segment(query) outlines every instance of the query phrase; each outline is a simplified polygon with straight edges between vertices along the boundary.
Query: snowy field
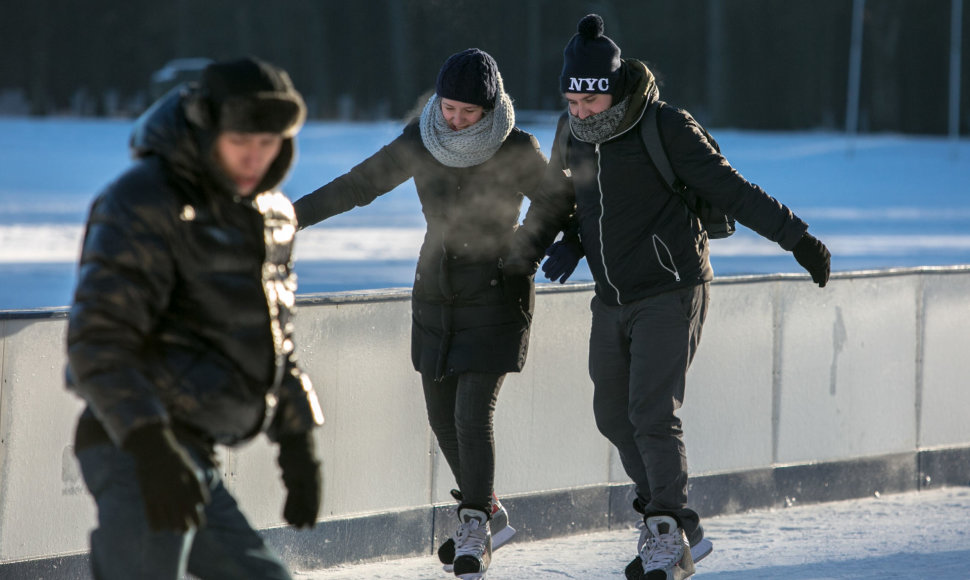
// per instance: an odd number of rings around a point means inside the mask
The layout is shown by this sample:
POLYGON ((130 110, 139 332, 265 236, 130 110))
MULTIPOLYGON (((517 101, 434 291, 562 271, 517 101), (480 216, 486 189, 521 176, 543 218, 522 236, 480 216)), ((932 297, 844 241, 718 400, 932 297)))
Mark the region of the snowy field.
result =
MULTIPOLYGON (((713 133, 728 158, 742 174, 791 207, 833 251, 833 271, 970 263, 970 139, 954 141, 943 138, 890 135, 859 136, 853 139, 834 133, 770 133, 714 129, 713 133)), ((75 266, 86 210, 95 193, 129 164, 127 142, 131 121, 0 119, 0 302, 0 310, 62 306, 70 303, 75 277, 75 266)), ((410 286, 425 225, 411 180, 371 204, 327 221, 299 234, 296 254, 301 293, 410 286)), ((375 123, 310 122, 299 137, 300 157, 283 188, 294 200, 351 168, 401 133, 402 122, 375 123)), ((733 238, 712 242, 712 260, 717 275, 801 271, 791 256, 742 227, 733 238)), ((546 115, 520 125, 537 136, 548 155, 554 133, 554 116, 546 115)), ((574 282, 591 279, 584 263, 573 276, 574 282)))
MULTIPOLYGON (((702 523, 716 550, 697 565, 696 580, 970 580, 970 487, 957 487, 814 505, 709 518, 702 523)), ((638 532, 634 529, 586 534, 534 542, 512 542, 495 553, 487 578, 498 580, 592 580, 624 578, 623 569, 635 553, 638 532)), ((442 580, 455 577, 442 571, 435 556, 422 557, 294 573, 295 578, 311 580, 442 580)))

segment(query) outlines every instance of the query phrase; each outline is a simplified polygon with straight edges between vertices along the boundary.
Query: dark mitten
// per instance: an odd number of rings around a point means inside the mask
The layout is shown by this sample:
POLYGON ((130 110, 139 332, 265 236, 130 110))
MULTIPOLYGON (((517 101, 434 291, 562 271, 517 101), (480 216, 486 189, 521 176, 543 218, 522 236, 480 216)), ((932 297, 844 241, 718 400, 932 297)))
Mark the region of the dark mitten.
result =
POLYGON ((796 244, 792 251, 797 262, 810 273, 813 281, 821 287, 825 287, 830 275, 830 268, 831 254, 822 242, 810 234, 806 232, 796 244))
POLYGON ((566 237, 550 246, 545 252, 548 257, 542 265, 542 269, 546 278, 552 281, 558 280, 560 284, 565 283, 574 271, 584 254, 580 241, 574 237, 566 237))
POLYGON ((157 423, 133 430, 124 441, 123 448, 136 459, 136 474, 143 497, 146 515, 150 528, 155 531, 172 530, 184 532, 190 528, 204 526, 204 506, 209 500, 209 491, 202 482, 199 471, 186 451, 177 441, 169 428, 157 423))
POLYGON ((286 521, 296 528, 311 527, 315 525, 322 498, 320 463, 315 456, 312 430, 304 433, 282 436, 279 441, 279 453, 278 462, 282 472, 282 478, 288 493, 283 514, 286 521))

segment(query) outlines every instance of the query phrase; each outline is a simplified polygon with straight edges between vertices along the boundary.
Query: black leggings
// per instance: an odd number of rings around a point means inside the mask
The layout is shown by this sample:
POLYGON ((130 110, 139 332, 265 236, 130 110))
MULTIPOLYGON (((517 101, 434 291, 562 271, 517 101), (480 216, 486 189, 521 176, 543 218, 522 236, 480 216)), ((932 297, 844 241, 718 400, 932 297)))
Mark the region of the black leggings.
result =
POLYGON ((494 481, 495 453, 493 426, 493 416, 499 391, 504 380, 504 374, 468 372, 448 377, 439 382, 428 376, 422 374, 422 380, 429 422, 462 494, 464 503, 487 511, 491 501, 494 481))

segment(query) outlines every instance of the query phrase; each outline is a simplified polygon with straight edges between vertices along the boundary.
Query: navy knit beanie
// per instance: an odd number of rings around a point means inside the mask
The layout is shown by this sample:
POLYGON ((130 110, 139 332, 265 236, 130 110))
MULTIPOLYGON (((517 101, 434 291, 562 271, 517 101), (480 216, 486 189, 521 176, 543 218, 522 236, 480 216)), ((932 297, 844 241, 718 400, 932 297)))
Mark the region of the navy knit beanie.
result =
POLYGON ((564 59, 560 80, 560 92, 585 93, 602 93, 616 95, 621 89, 620 84, 620 48, 608 37, 604 35, 604 22, 599 15, 589 14, 578 22, 577 32, 566 45, 563 55, 564 59))
POLYGON ((468 48, 449 57, 440 70, 436 82, 436 93, 439 97, 481 106, 487 109, 493 109, 499 88, 499 71, 495 61, 488 53, 476 48, 468 48))
POLYGON ((277 133, 290 138, 299 131, 305 119, 306 111, 303 99, 284 70, 259 59, 248 57, 242 59, 212 63, 204 69, 199 85, 199 100, 190 105, 188 111, 189 117, 201 126, 218 131, 236 131, 246 133, 277 133))

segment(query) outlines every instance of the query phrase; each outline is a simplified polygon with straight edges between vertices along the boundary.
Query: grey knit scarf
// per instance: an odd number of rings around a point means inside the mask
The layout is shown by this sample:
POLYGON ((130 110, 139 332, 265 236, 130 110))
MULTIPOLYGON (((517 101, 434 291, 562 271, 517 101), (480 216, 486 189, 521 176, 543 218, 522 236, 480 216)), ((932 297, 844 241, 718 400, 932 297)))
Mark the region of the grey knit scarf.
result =
POLYGON ((614 135, 629 107, 632 98, 628 96, 620 102, 601 112, 583 119, 570 114, 569 118, 570 126, 574 135, 582 141, 597 144, 604 142, 614 135))
POLYGON ((471 167, 485 162, 495 154, 511 131, 515 123, 514 112, 511 99, 503 90, 502 79, 499 75, 495 109, 486 112, 480 121, 469 127, 456 131, 449 127, 441 112, 440 97, 436 94, 431 97, 425 106, 420 118, 420 132, 424 146, 442 164, 451 167, 471 167))

